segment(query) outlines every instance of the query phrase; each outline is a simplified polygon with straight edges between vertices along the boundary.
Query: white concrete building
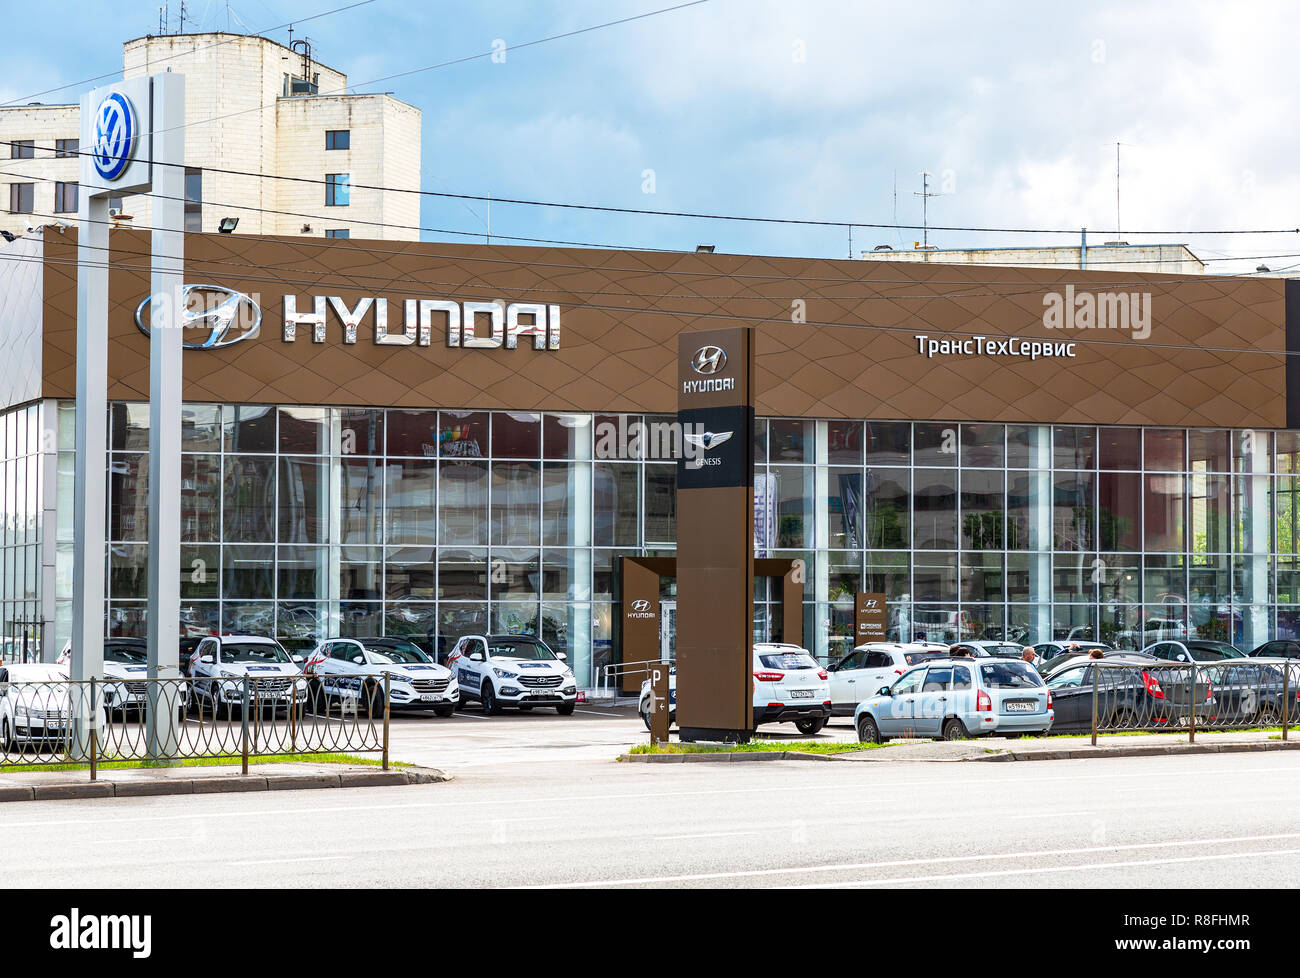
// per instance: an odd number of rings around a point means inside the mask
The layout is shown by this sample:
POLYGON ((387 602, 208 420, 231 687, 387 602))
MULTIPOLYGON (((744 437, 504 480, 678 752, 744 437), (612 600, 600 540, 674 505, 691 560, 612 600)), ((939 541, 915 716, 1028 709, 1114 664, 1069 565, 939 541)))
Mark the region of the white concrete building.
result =
POLYGON ((863 260, 904 261, 952 265, 961 264, 999 265, 1042 268, 1061 267, 1115 271, 1185 274, 1205 274, 1205 264, 1183 244, 1132 245, 1126 242, 1110 242, 1084 246, 947 249, 918 247, 913 250, 896 250, 886 244, 860 254, 863 260))
MULTIPOLYGON (((373 190, 366 187, 420 188, 421 112, 388 94, 348 95, 346 74, 312 60, 309 48, 292 50, 264 37, 220 33, 145 36, 125 43, 122 71, 125 79, 170 70, 186 75, 187 230, 214 232, 223 217, 238 217, 237 233, 418 240, 419 194, 373 190)), ((79 159, 75 154, 80 128, 79 105, 29 105, 0 108, 0 229, 21 235, 28 227, 76 220, 79 159)), ((151 212, 148 196, 131 196, 120 205, 136 227, 149 227, 151 212)))

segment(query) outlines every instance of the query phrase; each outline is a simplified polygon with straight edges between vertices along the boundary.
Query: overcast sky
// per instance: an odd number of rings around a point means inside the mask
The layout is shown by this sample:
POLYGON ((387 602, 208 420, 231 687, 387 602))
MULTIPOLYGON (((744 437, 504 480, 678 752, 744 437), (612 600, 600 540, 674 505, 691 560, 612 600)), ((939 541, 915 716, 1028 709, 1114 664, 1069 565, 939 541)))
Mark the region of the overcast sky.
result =
MULTIPOLYGON (((318 59, 347 73, 357 91, 388 91, 422 109, 424 189, 643 208, 871 223, 920 223, 920 171, 933 173, 929 220, 936 226, 1089 229, 1090 244, 1115 237, 1115 142, 1122 142, 1121 236, 1128 241, 1186 241, 1197 253, 1219 271, 1300 265, 1300 235, 1192 235, 1205 229, 1300 227, 1297 209, 1297 5, 1284 3, 910 3, 837 0, 722 0, 516 51, 522 42, 672 5, 674 0, 380 0, 301 25, 318 59), (492 50, 504 41, 505 62, 483 58, 368 86, 372 79, 492 50)), ((48 6, 4 0, 7 38, 0 103, 121 67, 121 42, 158 29, 158 0, 62 4, 74 12, 52 17, 48 6)), ((846 257, 846 230, 755 225, 497 205, 491 206, 492 233, 679 250, 707 242, 726 252, 846 257)), ((264 29, 342 5, 348 0, 236 0, 230 24, 286 41, 287 31, 264 29)), ((484 234, 488 208, 426 198, 421 222, 431 228, 484 234)), ((1061 236, 932 231, 931 243, 953 247, 1078 243, 1077 229, 1061 236)), ((222 0, 189 0, 187 29, 226 29, 228 8, 222 0)), ((854 252, 882 243, 910 247, 920 231, 857 228, 854 252)), ((73 102, 85 84, 39 98, 73 102)), ((473 240, 429 230, 426 239, 473 240)), ((180 0, 170 0, 173 29, 180 0)))

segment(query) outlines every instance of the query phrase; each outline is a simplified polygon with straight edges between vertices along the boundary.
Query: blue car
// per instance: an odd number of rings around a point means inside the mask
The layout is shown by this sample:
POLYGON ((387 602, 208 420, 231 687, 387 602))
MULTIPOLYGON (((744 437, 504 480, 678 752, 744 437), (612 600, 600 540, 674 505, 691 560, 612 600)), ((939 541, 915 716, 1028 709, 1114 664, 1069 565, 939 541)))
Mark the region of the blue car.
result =
POLYGON ((960 739, 990 734, 1040 734, 1046 732, 1055 718, 1051 694, 1034 668, 1021 660, 960 657, 930 660, 907 671, 858 705, 854 716, 859 742, 882 743, 894 737, 960 739))

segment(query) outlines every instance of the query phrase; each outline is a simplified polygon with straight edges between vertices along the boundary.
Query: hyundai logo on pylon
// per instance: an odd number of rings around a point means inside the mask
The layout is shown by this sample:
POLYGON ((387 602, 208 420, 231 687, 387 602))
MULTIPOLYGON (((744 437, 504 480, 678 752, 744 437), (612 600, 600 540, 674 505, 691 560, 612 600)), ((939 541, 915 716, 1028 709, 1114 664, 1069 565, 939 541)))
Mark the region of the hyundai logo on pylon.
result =
POLYGON ((723 370, 727 362, 727 355, 722 348, 712 345, 706 345, 697 350, 690 361, 691 368, 696 372, 702 375, 711 375, 716 374, 723 370))

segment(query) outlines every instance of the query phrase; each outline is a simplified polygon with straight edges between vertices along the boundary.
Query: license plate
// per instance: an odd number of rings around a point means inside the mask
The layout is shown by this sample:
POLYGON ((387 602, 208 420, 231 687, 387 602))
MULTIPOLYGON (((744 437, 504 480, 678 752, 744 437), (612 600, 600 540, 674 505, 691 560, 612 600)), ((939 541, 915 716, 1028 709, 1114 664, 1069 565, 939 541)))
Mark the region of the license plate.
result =
POLYGON ((530 694, 534 698, 548 699, 558 695, 552 691, 535 691, 530 694))
POLYGON ((1020 701, 1007 701, 1004 705, 1006 712, 1035 712, 1038 704, 1034 701, 1018 700, 1020 701))
POLYGON ((432 694, 423 694, 419 697, 421 702, 432 702, 436 701, 437 697, 432 694))
POLYGON ((815 693, 811 690, 791 690, 791 697, 796 699, 807 698, 812 698, 815 693))

